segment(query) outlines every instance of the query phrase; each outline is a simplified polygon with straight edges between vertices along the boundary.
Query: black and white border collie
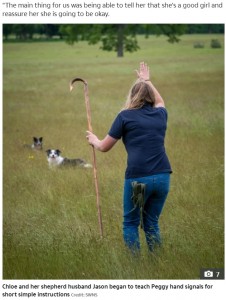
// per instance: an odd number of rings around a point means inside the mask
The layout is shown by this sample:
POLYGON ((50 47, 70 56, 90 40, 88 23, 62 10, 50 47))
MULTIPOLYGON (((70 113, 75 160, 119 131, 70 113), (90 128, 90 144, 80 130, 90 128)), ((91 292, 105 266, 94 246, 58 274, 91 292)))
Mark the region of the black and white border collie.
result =
POLYGON ((29 148, 36 150, 42 150, 43 148, 43 137, 33 137, 33 144, 30 145, 26 144, 23 145, 24 147, 29 148))
POLYGON ((47 155, 47 159, 49 166, 49 167, 66 166, 76 166, 86 168, 92 168, 92 165, 88 163, 84 160, 80 158, 72 159, 65 158, 61 156, 61 152, 58 148, 57 150, 53 149, 49 149, 46 151, 47 155))

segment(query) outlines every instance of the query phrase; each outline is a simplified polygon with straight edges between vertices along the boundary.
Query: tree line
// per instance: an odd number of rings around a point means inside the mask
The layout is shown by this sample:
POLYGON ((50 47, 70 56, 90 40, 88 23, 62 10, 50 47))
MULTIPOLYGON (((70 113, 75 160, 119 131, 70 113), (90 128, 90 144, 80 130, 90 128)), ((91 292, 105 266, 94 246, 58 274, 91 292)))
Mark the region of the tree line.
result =
POLYGON ((37 39, 52 40, 57 38, 66 41, 69 45, 79 41, 86 41, 90 44, 95 44, 101 41, 101 49, 109 51, 115 51, 119 57, 123 56, 124 51, 130 52, 137 51, 139 48, 138 42, 136 36, 141 33, 147 37, 150 35, 165 35, 170 43, 179 42, 180 38, 179 37, 184 34, 191 34, 200 33, 204 34, 217 33, 224 33, 224 24, 144 24, 66 24, 3 24, 3 37, 5 42, 13 36, 15 40, 24 41, 31 41, 37 39))

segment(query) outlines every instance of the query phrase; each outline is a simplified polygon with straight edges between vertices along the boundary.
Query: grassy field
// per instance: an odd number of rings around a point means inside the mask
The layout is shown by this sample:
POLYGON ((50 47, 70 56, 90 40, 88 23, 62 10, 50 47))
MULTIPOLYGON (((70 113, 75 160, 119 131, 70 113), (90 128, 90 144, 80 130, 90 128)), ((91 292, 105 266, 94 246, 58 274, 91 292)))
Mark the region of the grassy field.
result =
POLYGON ((118 59, 115 53, 101 51, 98 46, 88 46, 84 41, 71 47, 63 42, 53 43, 8 43, 3 45, 3 152, 3 279, 198 279, 201 268, 224 268, 224 48, 212 49, 210 45, 211 39, 218 38, 224 46, 224 36, 204 35, 183 36, 179 44, 169 44, 164 37, 139 38, 140 51, 118 59), (123 105, 129 89, 135 78, 135 70, 142 59, 150 64, 153 81, 165 100, 169 116, 166 147, 173 169, 171 190, 160 221, 161 230, 164 241, 163 247, 153 254, 148 253, 143 234, 141 231, 142 248, 140 257, 135 259, 128 254, 122 239, 122 195, 126 155, 123 145, 120 141, 109 153, 97 153, 97 164, 104 232, 104 239, 100 238, 98 224, 95 193, 92 170, 74 169, 49 170, 44 152, 34 152, 23 147, 23 143, 32 143, 32 136, 44 136, 44 148, 60 148, 64 157, 82 157, 91 163, 91 150, 85 138, 85 132, 87 128, 83 89, 81 83, 70 94, 69 81, 74 77, 82 77, 88 80, 94 132, 101 138, 105 136, 114 118, 123 105), (193 44, 198 41, 206 43, 203 49, 194 49, 193 44))

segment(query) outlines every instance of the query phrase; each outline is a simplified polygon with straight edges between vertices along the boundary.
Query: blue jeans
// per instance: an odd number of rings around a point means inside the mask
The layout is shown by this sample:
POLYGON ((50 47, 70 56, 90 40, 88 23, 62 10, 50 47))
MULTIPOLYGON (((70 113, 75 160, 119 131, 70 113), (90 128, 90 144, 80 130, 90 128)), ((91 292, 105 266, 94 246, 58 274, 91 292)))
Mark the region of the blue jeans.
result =
POLYGON ((138 178, 125 179, 124 188, 124 201, 123 205, 124 210, 123 221, 123 234, 124 240, 127 246, 132 250, 139 250, 140 248, 139 233, 138 228, 141 221, 140 211, 140 207, 135 207, 132 198, 133 191, 132 184, 133 181, 137 181, 138 183, 142 183, 146 185, 145 192, 144 203, 144 207, 142 215, 143 219, 143 228, 145 233, 147 244, 151 252, 156 244, 161 245, 161 240, 159 226, 158 221, 164 205, 167 196, 169 191, 170 181, 170 173, 163 173, 150 176, 138 178))

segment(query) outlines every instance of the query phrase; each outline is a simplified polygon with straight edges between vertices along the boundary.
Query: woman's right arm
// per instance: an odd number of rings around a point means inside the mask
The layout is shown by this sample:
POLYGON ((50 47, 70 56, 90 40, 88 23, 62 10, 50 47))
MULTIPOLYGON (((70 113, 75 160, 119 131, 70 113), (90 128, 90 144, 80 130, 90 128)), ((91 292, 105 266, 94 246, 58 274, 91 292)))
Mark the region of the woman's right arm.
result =
POLYGON ((150 79, 150 74, 148 65, 143 62, 141 62, 139 72, 137 69, 136 71, 139 79, 146 81, 151 87, 154 93, 155 97, 155 103, 154 107, 165 107, 165 104, 163 99, 158 91, 153 84, 150 79))
POLYGON ((115 144, 118 140, 108 135, 106 135, 106 136, 103 140, 99 140, 97 136, 91 132, 90 131, 86 131, 87 133, 86 137, 90 145, 91 145, 96 149, 102 152, 106 152, 110 150, 115 144))
POLYGON ((159 93, 158 91, 150 80, 147 81, 146 79, 147 82, 151 87, 154 93, 155 97, 155 102, 154 107, 165 107, 165 104, 163 99, 159 93))

